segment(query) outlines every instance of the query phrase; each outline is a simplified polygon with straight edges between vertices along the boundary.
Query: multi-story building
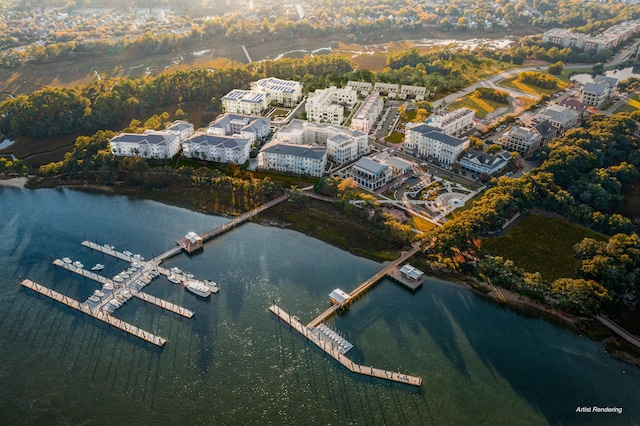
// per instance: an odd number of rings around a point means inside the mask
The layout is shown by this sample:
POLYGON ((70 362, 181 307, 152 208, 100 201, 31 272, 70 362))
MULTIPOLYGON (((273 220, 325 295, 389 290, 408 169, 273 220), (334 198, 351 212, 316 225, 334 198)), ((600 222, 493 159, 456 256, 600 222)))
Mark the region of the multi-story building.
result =
POLYGON ((151 159, 162 159, 171 158, 179 152, 181 147, 180 142, 193 134, 194 130, 193 124, 185 121, 177 120, 170 124, 168 128, 162 131, 146 130, 143 134, 123 133, 111 139, 110 144, 111 151, 114 155, 121 156, 138 156, 151 159))
POLYGON ((313 176, 314 177, 321 177, 324 172, 327 161, 327 149, 323 147, 272 142, 263 147, 258 156, 258 169, 271 170, 280 172, 313 176))
POLYGON ((391 180, 393 176, 391 168, 387 165, 368 157, 362 157, 351 167, 347 170, 346 175, 354 179, 360 187, 370 190, 376 190, 391 180))
POLYGON ((206 130, 207 133, 223 136, 230 136, 235 135, 249 139, 252 143, 258 140, 264 140, 271 132, 269 120, 265 118, 238 114, 231 114, 227 113, 219 116, 212 122, 208 126, 206 130))
POLYGON ((316 123, 300 120, 292 120, 290 124, 281 128, 274 136, 274 141, 283 143, 298 144, 302 144, 314 146, 325 146, 327 149, 327 154, 330 159, 340 164, 354 161, 369 152, 368 137, 365 133, 342 126, 320 123, 316 123))
POLYGON ((454 136, 458 136, 470 130, 474 126, 475 113, 473 110, 463 107, 451 112, 447 112, 440 115, 434 115, 429 118, 426 123, 431 126, 441 129, 443 133, 454 136))
POLYGON ((420 86, 401 85, 398 97, 401 99, 414 99, 418 101, 424 100, 427 92, 425 87, 420 86))
POLYGON ((223 111, 227 113, 233 113, 249 115, 259 115, 268 108, 270 102, 270 98, 269 94, 256 91, 251 91, 235 89, 221 98, 222 106, 223 111))
POLYGON ((453 164, 461 154, 465 150, 469 147, 469 138, 463 139, 443 133, 441 129, 423 124, 406 129, 404 148, 420 158, 433 158, 445 164, 453 164))
POLYGON ((592 105, 599 109, 608 104, 611 100, 617 88, 617 84, 618 80, 614 78, 601 75, 597 75, 594 79, 594 82, 588 82, 584 84, 581 93, 581 101, 586 105, 592 105))
POLYGON ((524 157, 529 157, 533 152, 541 147, 542 143, 542 137, 536 130, 518 126, 513 126, 501 137, 499 143, 507 149, 517 152, 524 157))
POLYGON ((506 151, 494 154, 490 154, 485 152, 474 150, 468 150, 460 160, 461 167, 479 173, 487 173, 491 175, 498 172, 507 166, 512 157, 510 153, 506 151))
POLYGON ((337 124, 341 124, 344 119, 344 106, 353 107, 357 101, 357 91, 351 88, 345 88, 339 89, 334 86, 324 89, 319 89, 309 95, 305 105, 305 110, 309 121, 337 124))
POLYGON ((365 100, 352 118, 350 126, 351 129, 358 130, 366 134, 368 134, 384 109, 384 100, 375 94, 370 94, 365 100))
POLYGON ((299 102, 302 97, 302 91, 303 87, 302 83, 296 81, 284 80, 273 77, 269 77, 251 83, 250 86, 252 90, 267 94, 269 95, 270 103, 284 106, 285 107, 293 107, 299 102))
POLYGON ((380 96, 384 96, 390 98, 397 98, 400 88, 399 84, 386 83, 376 82, 372 91, 380 96))
POLYGON ((367 96, 371 93, 373 85, 372 84, 367 82, 353 81, 348 81, 346 87, 351 89, 356 90, 357 93, 362 96, 367 96))
POLYGON ((546 120, 557 130, 557 134, 560 135, 569 129, 576 126, 579 118, 579 113, 568 107, 554 104, 552 104, 536 114, 533 118, 535 122, 539 123, 546 120))
POLYGON ((198 132, 182 142, 183 152, 184 156, 190 158, 198 158, 204 160, 225 163, 243 164, 249 159, 251 144, 250 139, 233 136, 224 136, 211 134, 203 132, 198 132))
POLYGON ((582 49, 586 52, 599 52, 606 49, 612 49, 618 46, 638 32, 640 32, 640 20, 634 20, 621 23, 609 28, 602 33, 596 36, 590 36, 585 34, 577 33, 564 29, 558 28, 554 28, 548 31, 543 34, 543 42, 551 43, 566 47, 572 47, 582 49))

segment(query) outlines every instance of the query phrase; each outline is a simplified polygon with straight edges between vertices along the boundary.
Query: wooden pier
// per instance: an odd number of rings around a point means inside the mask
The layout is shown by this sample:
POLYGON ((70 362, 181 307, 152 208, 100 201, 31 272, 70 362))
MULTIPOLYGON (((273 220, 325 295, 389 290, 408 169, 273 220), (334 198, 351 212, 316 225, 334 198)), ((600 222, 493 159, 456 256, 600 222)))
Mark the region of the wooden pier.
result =
POLYGON ((26 279, 21 282, 21 285, 32 290, 37 292, 54 300, 79 311, 139 338, 155 345, 161 347, 166 343, 166 339, 141 329, 133 325, 114 317, 99 309, 93 311, 91 308, 75 299, 71 298, 39 284, 31 280, 26 279))
POLYGON ((140 291, 131 290, 131 294, 135 297, 139 299, 157 306, 187 318, 191 318, 194 316, 194 312, 180 306, 156 297, 140 291))
POLYGON ((420 387, 423 379, 419 377, 357 364, 343 354, 338 347, 333 345, 329 342, 319 339, 317 334, 312 332, 313 327, 305 326, 297 319, 281 309, 276 304, 269 307, 270 311, 313 343, 349 370, 354 373, 360 374, 387 380, 411 385, 420 387))

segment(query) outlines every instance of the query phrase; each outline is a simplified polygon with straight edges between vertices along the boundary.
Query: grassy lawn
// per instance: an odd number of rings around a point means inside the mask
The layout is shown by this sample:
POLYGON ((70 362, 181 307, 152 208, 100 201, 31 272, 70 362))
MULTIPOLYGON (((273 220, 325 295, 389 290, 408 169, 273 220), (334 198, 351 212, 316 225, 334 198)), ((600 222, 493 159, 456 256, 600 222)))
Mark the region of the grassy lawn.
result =
POLYGON ((464 211, 468 210, 473 207, 474 202, 480 200, 484 194, 485 191, 483 190, 465 202, 465 204, 461 207, 457 208, 447 215, 448 220, 449 219, 454 218, 464 211))
POLYGON ((476 112, 475 116, 478 118, 484 118, 488 114, 499 108, 504 107, 509 105, 489 100, 483 99, 471 94, 455 101, 449 106, 453 109, 464 107, 474 110, 476 112))
POLYGON ((558 82, 558 86, 554 89, 548 89, 526 84, 517 80, 517 76, 516 76, 506 79, 499 83, 499 85, 517 90, 528 93, 542 95, 551 95, 567 87, 568 83, 563 82, 560 78, 554 77, 558 82))
POLYGON ((627 103, 628 104, 623 105, 615 110, 615 113, 622 112, 632 112, 638 110, 640 110, 640 95, 636 93, 633 97, 631 97, 627 103))
POLYGON ((518 224, 504 236, 482 240, 482 250, 486 253, 501 256, 512 260, 518 266, 529 272, 540 272, 544 279, 553 280, 563 277, 575 277, 579 262, 573 257, 573 246, 584 238, 588 237, 600 240, 606 240, 607 236, 595 232, 581 226, 562 220, 532 214, 518 224))
POLYGON ((411 227, 419 230, 423 232, 427 232, 435 228, 436 225, 420 217, 416 216, 412 216, 407 222, 406 224, 411 227))
POLYGON ((393 144, 397 144, 403 142, 405 137, 404 133, 402 133, 397 131, 393 131, 385 140, 388 142, 393 144))

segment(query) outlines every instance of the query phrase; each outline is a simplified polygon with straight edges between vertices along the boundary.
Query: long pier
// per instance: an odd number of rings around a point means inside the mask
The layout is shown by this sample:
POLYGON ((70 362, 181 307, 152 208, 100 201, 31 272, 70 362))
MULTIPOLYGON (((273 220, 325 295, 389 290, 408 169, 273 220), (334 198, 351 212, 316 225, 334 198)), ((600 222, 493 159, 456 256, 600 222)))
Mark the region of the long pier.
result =
POLYGON ((360 374, 415 386, 422 386, 422 378, 397 372, 375 368, 371 366, 365 366, 355 363, 341 352, 338 347, 325 340, 320 339, 316 333, 313 333, 312 327, 303 325, 300 321, 283 310, 276 305, 271 305, 269 310, 290 326, 301 334, 353 373, 360 374))
POLYGON ((328 318, 340 308, 349 304, 356 298, 361 295, 396 268, 416 253, 421 246, 417 242, 412 245, 412 249, 402 254, 399 258, 392 262, 377 273, 350 292, 348 298, 340 304, 334 304, 308 323, 307 327, 314 327, 326 320, 328 318))
POLYGON ((155 345, 161 347, 166 343, 166 339, 141 329, 133 325, 114 317, 100 309, 96 310, 92 310, 91 308, 75 299, 68 297, 49 288, 41 285, 34 281, 26 279, 21 282, 21 285, 67 306, 79 311, 139 338, 155 345))
POLYGON ((178 305, 172 303, 148 294, 140 291, 131 290, 131 294, 135 297, 139 299, 157 306, 187 318, 191 318, 194 316, 194 312, 178 305))

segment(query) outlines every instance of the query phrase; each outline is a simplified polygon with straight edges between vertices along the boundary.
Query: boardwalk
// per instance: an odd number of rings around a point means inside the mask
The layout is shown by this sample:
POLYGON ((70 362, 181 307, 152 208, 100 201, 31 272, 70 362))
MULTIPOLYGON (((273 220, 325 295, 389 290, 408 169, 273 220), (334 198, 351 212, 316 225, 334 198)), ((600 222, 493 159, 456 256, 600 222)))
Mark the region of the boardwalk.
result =
POLYGON ((612 331, 619 336, 625 340, 629 343, 639 348, 640 348, 640 339, 634 335, 628 332, 618 325, 604 316, 599 315, 595 317, 595 318, 612 331))
POLYGON ((146 331, 126 322, 116 318, 101 310, 92 310, 86 305, 78 301, 39 284, 29 279, 21 281, 21 285, 39 293, 65 305, 84 313, 112 326, 120 329, 130 334, 155 345, 161 347, 166 343, 166 339, 146 331))
POLYGON ((180 306, 156 297, 140 291, 131 290, 131 294, 135 297, 139 299, 157 306, 187 318, 193 318, 194 312, 180 306))
POLYGON ((422 386, 422 378, 401 373, 375 368, 371 366, 365 366, 355 363, 341 352, 338 347, 333 345, 329 342, 319 339, 317 334, 312 332, 312 327, 305 326, 298 320, 287 313, 275 305, 271 305, 269 310, 333 358, 353 373, 360 374, 415 386, 422 386))

